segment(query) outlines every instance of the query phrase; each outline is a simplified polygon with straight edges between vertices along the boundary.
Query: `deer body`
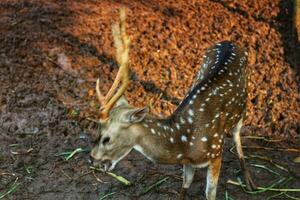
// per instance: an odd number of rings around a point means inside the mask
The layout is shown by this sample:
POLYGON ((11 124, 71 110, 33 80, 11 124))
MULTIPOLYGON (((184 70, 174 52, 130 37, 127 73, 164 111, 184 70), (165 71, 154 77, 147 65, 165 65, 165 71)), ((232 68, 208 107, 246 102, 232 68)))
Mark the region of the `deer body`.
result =
MULTIPOLYGON (((204 62, 191 89, 181 103, 170 117, 163 119, 150 115, 147 108, 135 108, 128 105, 127 101, 123 98, 115 98, 113 103, 107 103, 111 107, 115 104, 109 113, 105 113, 101 116, 110 116, 101 120, 101 131, 98 144, 92 150, 91 155, 95 161, 95 165, 101 163, 105 165, 105 169, 112 170, 118 162, 128 154, 133 149, 140 152, 153 162, 168 164, 183 164, 183 177, 182 194, 184 194, 192 182, 194 176, 195 168, 208 167, 207 174, 206 197, 209 200, 215 200, 216 196, 216 191, 221 165, 221 160, 223 141, 226 134, 233 133, 242 170, 248 190, 256 188, 245 165, 240 137, 240 130, 242 126, 246 105, 246 54, 243 49, 239 48, 230 42, 224 41, 213 46, 207 50, 204 58, 204 62)), ((124 42, 122 48, 117 47, 117 51, 124 50, 124 57, 128 59, 128 49, 126 52, 126 43, 124 42)), ((104 99, 108 98, 101 95, 98 82, 97 82, 97 91, 99 100, 102 104, 104 99)), ((120 72, 128 69, 126 60, 120 63, 120 72)), ((121 40, 115 43, 122 44, 122 37, 127 34, 114 37, 121 40)), ((127 83, 128 78, 124 78, 123 82, 127 83)), ((121 27, 121 31, 126 29, 121 27)), ((109 91, 110 95, 114 92, 109 91)), ((118 92, 119 97, 122 93, 118 92)))
MULTIPOLYGON (((140 152, 153 162, 168 164, 184 164, 184 188, 188 188, 192 179, 194 172, 194 168, 205 167, 209 166, 208 175, 207 188, 216 188, 221 162, 220 162, 224 137, 227 134, 233 132, 236 143, 240 144, 239 134, 239 130, 241 126, 246 104, 246 68, 245 70, 246 59, 244 51, 238 48, 229 42, 222 42, 207 50, 204 63, 192 88, 182 102, 171 116, 165 119, 161 119, 147 114, 145 110, 131 108, 124 99, 110 112, 110 124, 106 126, 119 127, 122 122, 114 120, 122 118, 123 113, 127 117, 141 117, 136 121, 132 121, 128 128, 125 139, 131 142, 125 145, 126 149, 126 156, 133 148, 140 152), (237 130, 233 131, 235 127, 237 130)), ((101 144, 92 151, 92 155, 97 161, 101 156, 96 154, 101 152, 102 145, 101 144)), ((207 199, 214 199, 216 189, 212 189, 214 194, 207 194, 207 199)), ((237 145, 239 156, 242 160, 243 156, 241 146, 237 145)), ((113 137, 113 132, 108 132, 111 141, 113 137)), ((102 130, 102 138, 106 135, 105 130, 102 130)))
POLYGON ((182 164, 201 165, 209 162, 209 160, 220 156, 221 154, 224 136, 232 130, 238 123, 245 109, 246 91, 245 73, 244 64, 245 60, 243 52, 236 50, 233 53, 234 46, 228 42, 223 42, 210 49, 207 54, 212 53, 213 57, 206 56, 206 61, 202 67, 206 65, 207 74, 200 79, 205 69, 200 72, 200 76, 189 93, 176 110, 173 115, 166 119, 158 119, 147 115, 139 125, 142 137, 136 141, 139 148, 135 148, 141 151, 154 161, 160 163, 173 164, 178 163, 182 164), (220 59, 219 63, 215 63, 216 57, 218 51, 224 54, 220 59), (232 54, 236 55, 231 62, 229 58, 232 57, 232 54), (232 77, 227 74, 232 72, 232 77), (228 65, 224 65, 227 60, 228 65), (219 73, 221 69, 224 73, 219 73), (211 73, 214 68, 216 70, 211 73), (239 66, 235 68, 232 66, 239 66))

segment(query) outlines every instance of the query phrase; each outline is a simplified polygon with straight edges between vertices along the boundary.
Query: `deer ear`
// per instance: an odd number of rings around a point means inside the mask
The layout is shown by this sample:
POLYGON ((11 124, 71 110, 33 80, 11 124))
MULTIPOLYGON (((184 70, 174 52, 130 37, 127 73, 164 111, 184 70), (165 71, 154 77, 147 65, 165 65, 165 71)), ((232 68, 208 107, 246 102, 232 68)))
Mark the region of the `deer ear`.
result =
POLYGON ((130 123, 137 123, 142 121, 145 117, 149 111, 148 107, 143 107, 145 108, 137 108, 130 111, 126 114, 125 118, 125 122, 130 123))
POLYGON ((115 104, 114 107, 124 106, 128 106, 129 105, 128 102, 124 96, 121 96, 115 104))

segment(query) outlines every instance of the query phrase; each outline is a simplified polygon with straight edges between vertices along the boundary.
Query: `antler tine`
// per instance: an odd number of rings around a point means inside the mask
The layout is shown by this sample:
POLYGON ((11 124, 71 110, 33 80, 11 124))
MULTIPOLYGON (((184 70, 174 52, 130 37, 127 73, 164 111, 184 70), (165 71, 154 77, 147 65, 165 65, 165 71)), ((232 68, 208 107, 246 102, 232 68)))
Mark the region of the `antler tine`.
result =
MULTIPOLYGON (((115 80, 112 86, 104 99, 104 104, 102 111, 102 115, 103 119, 108 117, 108 113, 115 103, 123 94, 129 83, 128 72, 129 50, 130 40, 126 33, 125 13, 125 9, 121 7, 120 12, 120 23, 117 23, 112 26, 112 30, 114 41, 114 45, 116 49, 116 59, 118 63, 119 67, 119 71, 118 72, 115 80), (121 81, 122 81, 122 83, 117 92, 117 90, 118 86, 121 81)), ((99 93, 101 94, 100 89, 99 92, 97 90, 98 100, 99 98, 99 93)), ((101 99, 103 99, 103 96, 101 96, 101 99)))
POLYGON ((105 105, 105 96, 103 96, 100 90, 100 86, 99 79, 97 79, 96 85, 96 89, 97 97, 99 101, 100 105, 105 105))
POLYGON ((107 94, 106 99, 106 101, 109 101, 112 97, 115 92, 116 92, 118 84, 120 83, 121 77, 121 73, 120 73, 122 69, 121 68, 123 65, 120 64, 120 54, 122 54, 121 48, 123 48, 122 45, 123 47, 122 41, 120 35, 120 27, 119 23, 114 23, 112 27, 112 31, 114 39, 114 44, 116 51, 116 56, 117 62, 119 66, 119 70, 117 74, 114 82, 107 94))
POLYGON ((107 118, 108 117, 108 113, 118 99, 122 96, 126 89, 128 85, 129 81, 127 69, 126 71, 125 69, 122 77, 123 78, 122 80, 122 84, 119 89, 116 93, 105 106, 103 110, 103 118, 107 118))

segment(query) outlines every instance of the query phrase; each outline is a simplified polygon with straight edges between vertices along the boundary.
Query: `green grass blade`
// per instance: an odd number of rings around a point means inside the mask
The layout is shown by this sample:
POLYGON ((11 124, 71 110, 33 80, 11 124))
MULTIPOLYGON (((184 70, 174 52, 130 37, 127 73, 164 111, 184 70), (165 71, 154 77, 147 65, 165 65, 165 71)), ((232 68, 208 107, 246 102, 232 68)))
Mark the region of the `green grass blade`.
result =
POLYGON ((278 197, 284 194, 286 192, 281 192, 279 193, 278 193, 267 198, 266 200, 270 200, 276 197, 278 197))
POLYGON ((17 187, 21 184, 16 181, 18 181, 18 177, 11 186, 7 192, 1 193, 0 194, 0 199, 2 199, 8 195, 9 195, 15 192, 17 188, 17 187))
POLYGON ((107 172, 105 173, 113 177, 127 186, 131 185, 131 182, 126 179, 123 177, 115 174, 111 172, 107 172))
POLYGON ((142 193, 142 195, 146 194, 147 193, 154 188, 157 187, 162 184, 162 183, 167 181, 169 177, 166 177, 158 181, 146 188, 144 190, 142 193))
POLYGON ((117 180, 127 186, 131 185, 131 182, 126 179, 123 177, 115 174, 111 172, 106 172, 102 169, 91 166, 90 165, 90 169, 97 171, 103 172, 104 173, 108 175, 109 175, 117 180))
POLYGON ((277 172, 263 165, 255 164, 249 164, 252 166, 259 168, 264 169, 269 172, 278 176, 281 176, 280 173, 277 172))
POLYGON ((289 192, 300 192, 300 187, 299 189, 281 188, 274 188, 275 186, 280 184, 286 181, 292 177, 288 177, 290 178, 283 178, 279 180, 267 187, 260 187, 256 188, 259 190, 253 192, 245 190, 245 188, 246 186, 239 181, 239 182, 234 181, 230 180, 227 181, 228 184, 237 185, 237 186, 241 186, 243 190, 247 193, 252 194, 258 194, 266 191, 289 192))
POLYGON ((298 197, 294 197, 286 193, 283 194, 290 199, 295 200, 300 200, 300 198, 298 197))
POLYGON ((103 196, 99 198, 99 200, 103 200, 115 194, 117 192, 113 192, 106 194, 103 196))

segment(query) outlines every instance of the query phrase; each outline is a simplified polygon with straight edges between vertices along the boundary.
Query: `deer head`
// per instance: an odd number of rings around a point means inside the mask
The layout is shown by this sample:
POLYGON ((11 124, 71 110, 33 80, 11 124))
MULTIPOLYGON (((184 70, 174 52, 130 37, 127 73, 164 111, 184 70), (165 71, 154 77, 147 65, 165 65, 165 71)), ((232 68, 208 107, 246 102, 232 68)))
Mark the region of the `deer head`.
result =
POLYGON ((134 108, 128 105, 127 101, 122 97, 117 101, 115 106, 109 113, 109 118, 104 121, 100 121, 101 130, 101 134, 99 138, 98 144, 91 150, 91 155, 94 160, 94 165, 98 165, 103 164, 105 170, 112 170, 119 161, 123 158, 131 151, 139 136, 141 131, 138 125, 144 118, 148 112, 148 108, 134 108))
POLYGON ((112 86, 106 96, 103 96, 100 90, 100 86, 99 79, 97 80, 96 89, 98 99, 101 105, 100 122, 99 121, 101 129, 98 144, 91 150, 91 156, 94 160, 94 165, 104 164, 104 170, 112 170, 118 162, 130 152, 134 145, 135 141, 138 137, 138 129, 135 125, 143 120, 148 112, 148 108, 134 108, 128 105, 128 101, 122 96, 129 83, 128 72, 129 50, 130 40, 125 31, 125 8, 120 9, 120 23, 117 23, 112 26, 112 30, 116 52, 116 58, 119 68, 116 78, 112 86), (131 137, 128 137, 129 133, 131 137))

